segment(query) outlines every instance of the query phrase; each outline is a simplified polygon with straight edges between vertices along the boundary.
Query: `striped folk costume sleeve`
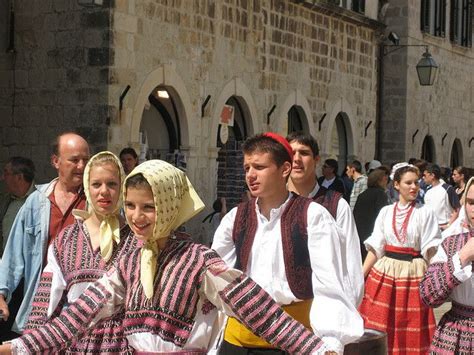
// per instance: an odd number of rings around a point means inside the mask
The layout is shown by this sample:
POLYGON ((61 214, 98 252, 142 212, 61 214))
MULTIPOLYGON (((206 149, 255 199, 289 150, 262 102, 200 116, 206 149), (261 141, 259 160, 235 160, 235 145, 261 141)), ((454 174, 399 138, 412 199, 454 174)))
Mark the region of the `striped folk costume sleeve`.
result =
POLYGON ((455 275, 455 262, 460 264, 458 252, 465 243, 465 236, 461 235, 455 235, 445 239, 439 247, 431 265, 428 268, 420 284, 420 295, 424 304, 431 307, 437 307, 443 304, 448 298, 455 287, 461 284, 463 280, 459 280, 455 275))
POLYGON ((118 280, 118 272, 114 271, 109 274, 88 287, 82 295, 73 303, 68 307, 63 309, 57 317, 53 318, 42 327, 35 329, 12 341, 12 354, 19 354, 48 353, 59 351, 69 346, 71 342, 77 339, 83 335, 101 319, 111 316, 121 305, 117 303, 124 299, 121 293, 114 294, 114 291, 121 288, 120 285, 116 288, 114 284, 121 284, 118 280))

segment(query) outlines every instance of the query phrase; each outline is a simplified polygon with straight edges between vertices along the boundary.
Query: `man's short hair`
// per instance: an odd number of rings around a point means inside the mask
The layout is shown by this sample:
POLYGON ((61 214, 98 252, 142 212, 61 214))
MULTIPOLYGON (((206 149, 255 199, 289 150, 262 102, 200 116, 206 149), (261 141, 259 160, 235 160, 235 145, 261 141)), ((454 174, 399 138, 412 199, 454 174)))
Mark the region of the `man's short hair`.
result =
POLYGON ((243 143, 242 148, 243 153, 246 155, 252 154, 256 152, 263 153, 269 153, 274 161, 279 168, 287 161, 291 163, 292 159, 288 152, 282 144, 275 140, 263 134, 259 134, 252 137, 247 138, 247 140, 243 143))
POLYGON ((357 160, 353 160, 352 162, 347 165, 351 168, 354 168, 358 173, 362 174, 362 166, 361 162, 357 160))
POLYGON ((313 154, 313 158, 319 155, 319 148, 318 144, 316 140, 313 136, 302 131, 296 131, 291 133, 286 137, 286 138, 289 143, 295 141, 300 144, 307 146, 310 148, 313 154))
POLYGON ((124 155, 128 154, 132 156, 135 160, 138 156, 136 152, 133 148, 129 147, 125 147, 127 148, 122 149, 119 155, 120 158, 124 155))
POLYGON ((10 163, 12 172, 14 174, 22 174, 25 181, 29 183, 33 181, 35 173, 35 167, 33 162, 31 159, 19 156, 15 156, 10 158, 7 162, 7 164, 10 163))
POLYGON ((441 177, 441 169, 439 166, 439 165, 432 163, 428 163, 426 166, 425 171, 434 175, 434 176, 438 181, 441 177))
POLYGON ((60 141, 62 137, 69 134, 73 134, 79 136, 85 140, 81 135, 74 131, 67 131, 58 135, 51 143, 51 154, 57 156, 59 156, 59 149, 60 141))
POLYGON ((337 176, 338 172, 338 162, 334 159, 327 159, 326 161, 325 159, 324 165, 326 165, 332 168, 335 175, 336 174, 337 176))

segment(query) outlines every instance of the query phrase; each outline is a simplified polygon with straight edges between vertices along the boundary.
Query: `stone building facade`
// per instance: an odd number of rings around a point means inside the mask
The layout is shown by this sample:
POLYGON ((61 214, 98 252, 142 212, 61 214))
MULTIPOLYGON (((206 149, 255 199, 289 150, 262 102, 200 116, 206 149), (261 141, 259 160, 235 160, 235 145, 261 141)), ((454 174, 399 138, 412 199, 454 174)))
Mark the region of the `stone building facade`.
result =
POLYGON ((474 16, 471 3, 470 12, 460 13, 459 18, 465 17, 466 26, 470 26, 470 38, 463 45, 454 39, 453 11, 457 8, 469 5, 467 1, 420 1, 398 0, 389 2, 385 10, 384 21, 387 26, 385 33, 396 32, 400 40, 400 45, 409 45, 384 56, 383 101, 381 144, 381 160, 386 161, 404 160, 413 157, 422 157, 447 167, 462 165, 474 168, 474 51, 472 47, 472 29, 474 16), (438 73, 433 86, 420 86, 415 68, 425 49, 419 45, 425 45, 439 66, 438 73), (423 28, 422 22, 424 17, 434 22, 434 12, 439 10, 441 14, 440 32, 435 31, 433 22, 431 28, 423 28), (464 15, 470 15, 470 23, 464 15), (422 3, 431 5, 423 8, 422 3))
MULTIPOLYGON (((189 177, 209 207, 216 197, 225 196, 235 205, 243 191, 240 145, 245 138, 259 132, 270 130, 286 135, 290 130, 303 129, 315 136, 320 144, 322 158, 333 157, 339 160, 342 170, 346 162, 356 158, 364 162, 373 159, 376 153, 377 126, 379 118, 385 130, 381 136, 382 158, 389 161, 411 156, 421 150, 419 140, 428 133, 436 137, 442 129, 450 132, 443 149, 453 143, 451 137, 459 137, 464 149, 472 119, 472 49, 459 54, 459 50, 448 51, 440 43, 432 53, 441 65, 438 82, 450 81, 448 86, 420 90, 412 73, 419 53, 412 47, 384 59, 388 84, 384 88, 384 116, 377 116, 379 49, 381 38, 386 32, 384 23, 378 20, 381 7, 378 1, 365 1, 365 7, 352 11, 350 1, 270 0, 104 0, 102 7, 90 8, 81 7, 76 0, 9 0, 0 4, 0 45, 15 51, 0 51, 0 164, 12 155, 25 155, 33 158, 38 168, 39 181, 44 181, 54 175, 49 163, 48 143, 61 131, 74 129, 85 135, 95 151, 106 148, 118 153, 125 146, 133 146, 143 156, 167 159, 186 167, 189 177), (226 106, 233 111, 234 124, 231 128, 218 123, 226 106), (415 145, 409 144, 412 131, 419 127, 415 145), (14 3, 14 26, 11 22, 9 3, 14 3), (456 119, 442 120, 449 111, 456 119), (391 79, 398 72, 404 73, 401 78, 391 79), (453 79, 465 78, 461 86, 453 79), (456 100, 461 106, 454 110, 456 100), (457 65, 447 65, 452 59, 457 65), (437 121, 431 124, 434 113, 437 121)), ((398 0, 390 2, 384 21, 391 29, 405 29, 407 38, 434 42, 405 25, 416 21, 415 2, 398 0)), ((474 167, 473 157, 465 151, 464 162, 474 167)), ((448 152, 444 152, 436 156, 445 165, 448 152)), ((192 230, 201 228, 199 221, 194 222, 192 230)))

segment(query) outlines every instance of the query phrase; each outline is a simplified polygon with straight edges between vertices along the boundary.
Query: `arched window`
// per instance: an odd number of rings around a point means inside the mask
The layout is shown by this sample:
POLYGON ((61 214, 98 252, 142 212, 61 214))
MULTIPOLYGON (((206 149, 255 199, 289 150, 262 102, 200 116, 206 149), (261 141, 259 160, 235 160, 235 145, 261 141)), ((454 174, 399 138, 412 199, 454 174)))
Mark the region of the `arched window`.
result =
POLYGON ((222 197, 226 198, 227 209, 229 210, 241 202, 241 198, 245 188, 245 176, 243 166, 243 154, 240 147, 247 137, 248 133, 247 128, 247 124, 250 118, 246 116, 244 108, 245 103, 238 97, 232 96, 226 101, 226 105, 231 105, 234 109, 234 126, 227 126, 228 132, 228 139, 226 143, 223 143, 220 138, 220 133, 223 126, 219 125, 217 136, 217 145, 220 149, 218 153, 217 192, 217 197, 222 197))
POLYGON ((172 88, 168 88, 160 85, 151 92, 148 98, 149 103, 144 110, 140 127, 140 131, 142 134, 142 142, 145 146, 147 159, 157 158, 170 161, 171 163, 171 156, 174 152, 179 151, 181 144, 181 133, 180 120, 176 105, 176 100, 179 100, 179 96, 172 88))
POLYGON ((329 155, 336 156, 338 161, 339 169, 339 174, 343 172, 348 162, 349 151, 348 136, 348 130, 346 126, 346 120, 343 113, 339 113, 336 118, 331 134, 332 134, 331 139, 332 144, 330 148, 329 155))
POLYGON ((302 119, 300 115, 299 111, 296 106, 292 106, 288 112, 288 134, 294 132, 303 130, 303 126, 302 119))
POLYGON ((452 150, 451 148, 450 166, 453 168, 464 165, 463 164, 463 160, 462 147, 460 140, 456 138, 453 143, 452 150))
POLYGON ((421 159, 423 159, 427 161, 432 163, 435 162, 435 149, 433 137, 429 135, 427 135, 424 140, 422 146, 421 159))

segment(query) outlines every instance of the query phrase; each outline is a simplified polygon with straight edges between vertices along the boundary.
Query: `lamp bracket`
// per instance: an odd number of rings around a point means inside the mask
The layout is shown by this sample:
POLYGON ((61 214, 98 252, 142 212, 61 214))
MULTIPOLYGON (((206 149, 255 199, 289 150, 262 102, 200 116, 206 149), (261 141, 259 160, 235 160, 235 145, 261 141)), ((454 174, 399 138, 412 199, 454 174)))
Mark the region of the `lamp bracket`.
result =
POLYGON ((273 113, 276 107, 275 103, 267 114, 267 125, 271 124, 270 123, 270 117, 273 113))
POLYGON ((326 113, 324 113, 318 123, 318 131, 321 131, 322 122, 323 122, 326 116, 326 113))
POLYGON ((206 99, 204 101, 201 106, 201 117, 204 117, 205 113, 205 108, 207 105, 211 97, 211 95, 207 95, 206 99))
POLYGON ((444 142, 446 137, 447 137, 448 133, 447 132, 443 135, 442 140, 442 146, 444 146, 444 142))
POLYGON ((390 45, 382 44, 383 52, 383 56, 385 56, 402 48, 409 47, 424 47, 428 52, 428 45, 411 45, 407 44, 403 45, 397 44, 399 45, 394 44, 390 45), (388 49, 389 46, 392 49, 388 49))
POLYGON ((121 94, 119 98, 119 111, 121 111, 123 107, 123 101, 128 92, 131 87, 130 85, 127 85, 123 92, 121 94))
POLYGON ((371 125, 372 124, 372 120, 370 121, 369 121, 367 125, 365 127, 364 137, 367 137, 367 133, 368 129, 371 125))
POLYGON ((469 149, 471 146, 472 141, 474 141, 474 137, 471 137, 470 141, 469 139, 469 149))
POLYGON ((416 129, 416 130, 412 136, 412 144, 414 144, 415 138, 419 131, 419 129, 416 129))

